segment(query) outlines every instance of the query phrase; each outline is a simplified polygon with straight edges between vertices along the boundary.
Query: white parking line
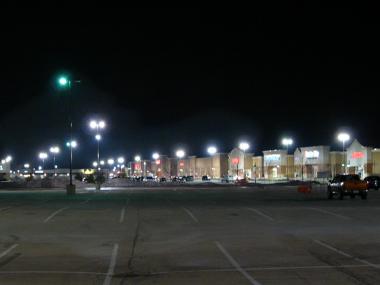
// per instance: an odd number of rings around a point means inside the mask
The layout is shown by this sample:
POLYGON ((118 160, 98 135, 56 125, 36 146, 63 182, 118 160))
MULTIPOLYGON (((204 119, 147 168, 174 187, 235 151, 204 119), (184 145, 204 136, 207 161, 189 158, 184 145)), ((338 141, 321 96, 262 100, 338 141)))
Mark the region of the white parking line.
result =
POLYGON ((241 267, 238 263, 227 251, 217 240, 215 243, 215 244, 224 255, 231 264, 232 265, 236 268, 236 270, 240 272, 251 284, 256 285, 261 285, 261 283, 260 283, 253 278, 248 272, 241 267))
POLYGON ((68 275, 107 275, 107 273, 97 272, 90 272, 82 271, 84 272, 78 271, 47 271, 29 270, 31 271, 25 270, 27 271, 0 271, 0 275, 8 275, 27 274, 38 274, 36 275, 44 274, 48 275, 52 274, 56 274, 61 275, 61 274, 68 275))
POLYGON ((116 262, 118 251, 119 246, 116 242, 113 249, 111 258, 108 271, 105 279, 103 283, 103 285, 110 285, 111 283, 112 277, 114 273, 115 265, 116 267, 116 262))
POLYGON ((258 210, 253 208, 245 207, 245 209, 256 213, 257 214, 271 221, 275 221, 275 219, 264 213, 258 210))
MULTIPOLYGON (((312 270, 325 269, 348 268, 364 268, 371 267, 370 265, 360 264, 355 265, 337 265, 335 266, 331 265, 309 266, 296 266, 274 267, 253 267, 243 268, 244 270, 249 271, 271 271, 304 270, 312 270)), ((189 273, 212 272, 233 272, 237 270, 234 268, 224 268, 222 269, 218 268, 213 269, 209 269, 189 270, 182 270, 166 271, 154 272, 150 272, 150 274, 155 275, 164 275, 178 273, 189 273)))
POLYGON ((85 204, 89 202, 91 200, 89 199, 86 200, 82 202, 79 203, 81 204, 85 204))
POLYGON ((325 210, 324 210, 317 208, 309 207, 305 207, 303 208, 308 209, 320 212, 322 213, 331 215, 337 217, 341 219, 347 220, 351 220, 351 218, 343 215, 337 214, 333 212, 325 210))
POLYGON ((350 255, 329 245, 321 241, 317 240, 312 240, 316 243, 337 253, 341 255, 349 258, 353 258, 354 257, 350 255))
POLYGON ((62 208, 56 211, 49 216, 44 220, 44 223, 46 223, 50 220, 55 216, 61 212, 69 208, 70 207, 66 207, 62 208))
POLYGON ((194 222, 199 223, 199 221, 192 212, 188 209, 184 207, 181 208, 192 218, 194 222))
POLYGON ((374 264, 362 259, 354 257, 351 255, 333 247, 332 246, 325 243, 321 241, 317 240, 312 240, 316 243, 337 253, 341 255, 349 258, 353 258, 353 259, 366 265, 374 268, 379 269, 380 267, 378 264, 374 264))
POLYGON ((120 218, 119 222, 122 223, 123 223, 125 215, 125 207, 123 207, 121 211, 120 218))
POLYGON ((3 211, 5 211, 13 207, 11 206, 8 207, 0 208, 0 212, 3 211))
POLYGON ((15 244, 13 245, 4 251, 5 252, 0 253, 0 259, 5 256, 19 245, 17 244, 15 244))

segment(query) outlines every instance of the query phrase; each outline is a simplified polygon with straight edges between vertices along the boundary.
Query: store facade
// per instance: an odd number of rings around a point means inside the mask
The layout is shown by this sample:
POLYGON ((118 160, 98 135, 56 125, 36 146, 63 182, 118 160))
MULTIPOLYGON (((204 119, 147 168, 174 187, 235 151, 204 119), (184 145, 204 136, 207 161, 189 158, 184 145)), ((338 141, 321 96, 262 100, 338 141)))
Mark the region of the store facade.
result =
POLYGON ((345 162, 346 154, 347 153, 340 151, 331 151, 330 154, 330 167, 331 177, 334 177, 339 174, 344 174, 345 172, 345 166, 346 160, 345 162))
POLYGON ((347 172, 351 174, 358 174, 362 178, 372 174, 372 165, 373 167, 372 155, 373 147, 368 147, 361 145, 359 141, 355 139, 347 149, 347 172))
POLYGON ((228 175, 239 179, 248 178, 252 178, 253 176, 254 171, 253 166, 253 154, 251 153, 247 153, 238 148, 234 148, 228 155, 228 175))
POLYGON ((264 175, 265 179, 278 179, 286 177, 286 176, 287 155, 286 150, 266 150, 268 151, 263 151, 264 171, 264 175))
POLYGON ((295 177, 298 179, 308 179, 327 178, 331 177, 330 160, 330 146, 312 146, 310 147, 303 147, 297 148, 294 154, 295 177))
POLYGON ((380 149, 376 148, 372 150, 372 175, 380 175, 380 149))

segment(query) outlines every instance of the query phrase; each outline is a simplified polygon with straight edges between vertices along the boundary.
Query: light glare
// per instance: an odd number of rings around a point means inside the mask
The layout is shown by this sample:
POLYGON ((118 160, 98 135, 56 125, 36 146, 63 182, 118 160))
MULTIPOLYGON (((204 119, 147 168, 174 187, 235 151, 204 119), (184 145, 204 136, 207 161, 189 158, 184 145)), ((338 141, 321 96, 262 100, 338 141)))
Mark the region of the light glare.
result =
POLYGON ((212 146, 208 147, 207 151, 210 155, 214 155, 217 151, 217 148, 215 146, 212 146))
POLYGON ((285 138, 282 140, 282 144, 285 146, 288 146, 293 144, 293 140, 290 138, 285 138))
POLYGON ((344 143, 345 142, 349 140, 350 138, 350 136, 346 133, 340 133, 338 136, 338 140, 344 143))
POLYGON ((44 152, 40 152, 42 153, 39 153, 39 158, 43 160, 47 159, 48 158, 48 154, 44 152))
POLYGON ((183 158, 185 155, 185 154, 184 150, 177 150, 176 152, 176 156, 179 158, 183 158))
POLYGON ((155 160, 159 159, 160 155, 157 153, 153 153, 152 158, 155 160))
POLYGON ((239 148, 244 151, 248 150, 250 147, 250 145, 246 142, 242 142, 239 144, 239 148))

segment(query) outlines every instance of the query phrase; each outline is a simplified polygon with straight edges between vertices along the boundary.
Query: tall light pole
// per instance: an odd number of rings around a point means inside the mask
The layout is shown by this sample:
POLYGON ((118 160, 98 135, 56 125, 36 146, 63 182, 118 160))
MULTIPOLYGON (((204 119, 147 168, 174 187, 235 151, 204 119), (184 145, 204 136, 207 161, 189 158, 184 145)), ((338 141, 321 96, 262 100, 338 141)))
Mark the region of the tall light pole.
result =
POLYGON ((247 151, 250 147, 249 143, 244 141, 239 143, 239 150, 240 148, 243 152, 243 172, 244 178, 246 177, 245 172, 245 155, 246 149, 247 151))
POLYGON ((99 132, 100 130, 105 128, 106 124, 103 120, 98 121, 94 120, 91 120, 93 121, 90 121, 89 125, 91 129, 96 130, 96 133, 95 138, 97 142, 97 161, 99 165, 100 163, 100 142, 102 138, 102 137, 99 132))
MULTIPOLYGON (((76 148, 77 146, 77 142, 75 140, 71 140, 65 144, 67 145, 65 146, 69 147, 70 151, 70 170, 69 174, 70 180, 70 187, 73 187, 72 180, 72 170, 73 154, 73 148, 76 148)), ((74 189, 75 191, 75 188, 74 189)))
POLYGON ((46 152, 43 152, 39 153, 39 158, 42 160, 43 164, 43 169, 45 169, 44 165, 45 161, 48 157, 48 154, 46 152))
POLYGON ((119 164, 120 172, 122 171, 122 165, 123 165, 125 161, 124 157, 121 156, 117 158, 117 163, 119 164))
MULTIPOLYGON (((141 171, 141 165, 140 161, 141 163, 141 159, 140 155, 136 155, 134 158, 134 159, 136 163, 140 163, 140 173, 141 171)), ((136 170, 136 166, 134 170, 135 172, 136 170)))
POLYGON ((346 174, 347 172, 347 155, 345 153, 345 144, 350 138, 349 134, 345 133, 339 133, 337 137, 340 142, 341 140, 342 144, 342 149, 344 157, 344 164, 345 169, 344 170, 346 174))
POLYGON ((156 171, 155 169, 155 175, 157 178, 157 166, 158 160, 160 157, 159 153, 156 152, 152 154, 152 158, 154 159, 156 165, 155 167, 156 171))
MULTIPOLYGON (((70 132, 70 139, 69 143, 70 149, 70 166, 69 164, 70 170, 70 182, 67 188, 67 194, 75 194, 75 185, 72 184, 72 155, 73 141, 73 137, 72 132, 73 126, 71 110, 71 89, 72 83, 69 77, 67 76, 60 76, 58 79, 58 85, 62 88, 67 90, 68 92, 68 99, 67 108, 69 124, 70 132)), ((78 82, 80 81, 75 81, 78 82)))
POLYGON ((209 146, 207 149, 208 154, 211 156, 211 169, 212 179, 214 179, 214 174, 213 161, 213 157, 217 152, 217 148, 214 146, 209 146))
MULTIPOLYGON (((178 164, 180 159, 182 159, 185 155, 185 151, 181 149, 180 149, 176 151, 176 155, 178 159, 177 164, 177 170, 178 168, 178 164)), ((178 170, 177 172, 177 176, 179 176, 178 170)))
POLYGON ((54 172, 54 176, 56 176, 56 156, 59 152, 60 154, 60 148, 57 146, 54 146, 50 147, 50 153, 52 153, 53 157, 53 164, 54 172))
POLYGON ((289 168, 288 159, 289 161, 288 156, 288 152, 289 146, 293 144, 293 140, 290 138, 284 138, 282 139, 282 143, 285 147, 286 145, 286 151, 287 149, 286 156, 286 176, 288 181, 289 179, 289 175, 288 170, 289 168))

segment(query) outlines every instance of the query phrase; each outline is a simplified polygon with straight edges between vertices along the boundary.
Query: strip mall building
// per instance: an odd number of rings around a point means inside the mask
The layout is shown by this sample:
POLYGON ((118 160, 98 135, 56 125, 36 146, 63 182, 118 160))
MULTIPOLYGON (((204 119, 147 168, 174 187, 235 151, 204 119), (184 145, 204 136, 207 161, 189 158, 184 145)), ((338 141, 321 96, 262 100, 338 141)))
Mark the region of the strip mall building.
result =
POLYGON ((166 156, 161 156, 160 159, 153 161, 142 161, 138 163, 131 163, 129 170, 130 175, 143 175, 145 169, 146 175, 156 175, 160 177, 181 176, 193 176, 198 179, 206 175, 212 178, 219 179, 226 176, 231 176, 235 178, 264 179, 274 180, 281 179, 327 179, 333 177, 338 174, 347 173, 358 174, 363 178, 369 175, 377 174, 380 175, 380 149, 363 146, 355 139, 345 152, 339 151, 331 151, 330 146, 322 145, 297 148, 292 155, 285 150, 281 149, 263 151, 263 155, 257 155, 235 148, 229 153, 218 153, 212 156, 206 157, 202 157, 190 156, 184 159, 170 158, 166 156))

